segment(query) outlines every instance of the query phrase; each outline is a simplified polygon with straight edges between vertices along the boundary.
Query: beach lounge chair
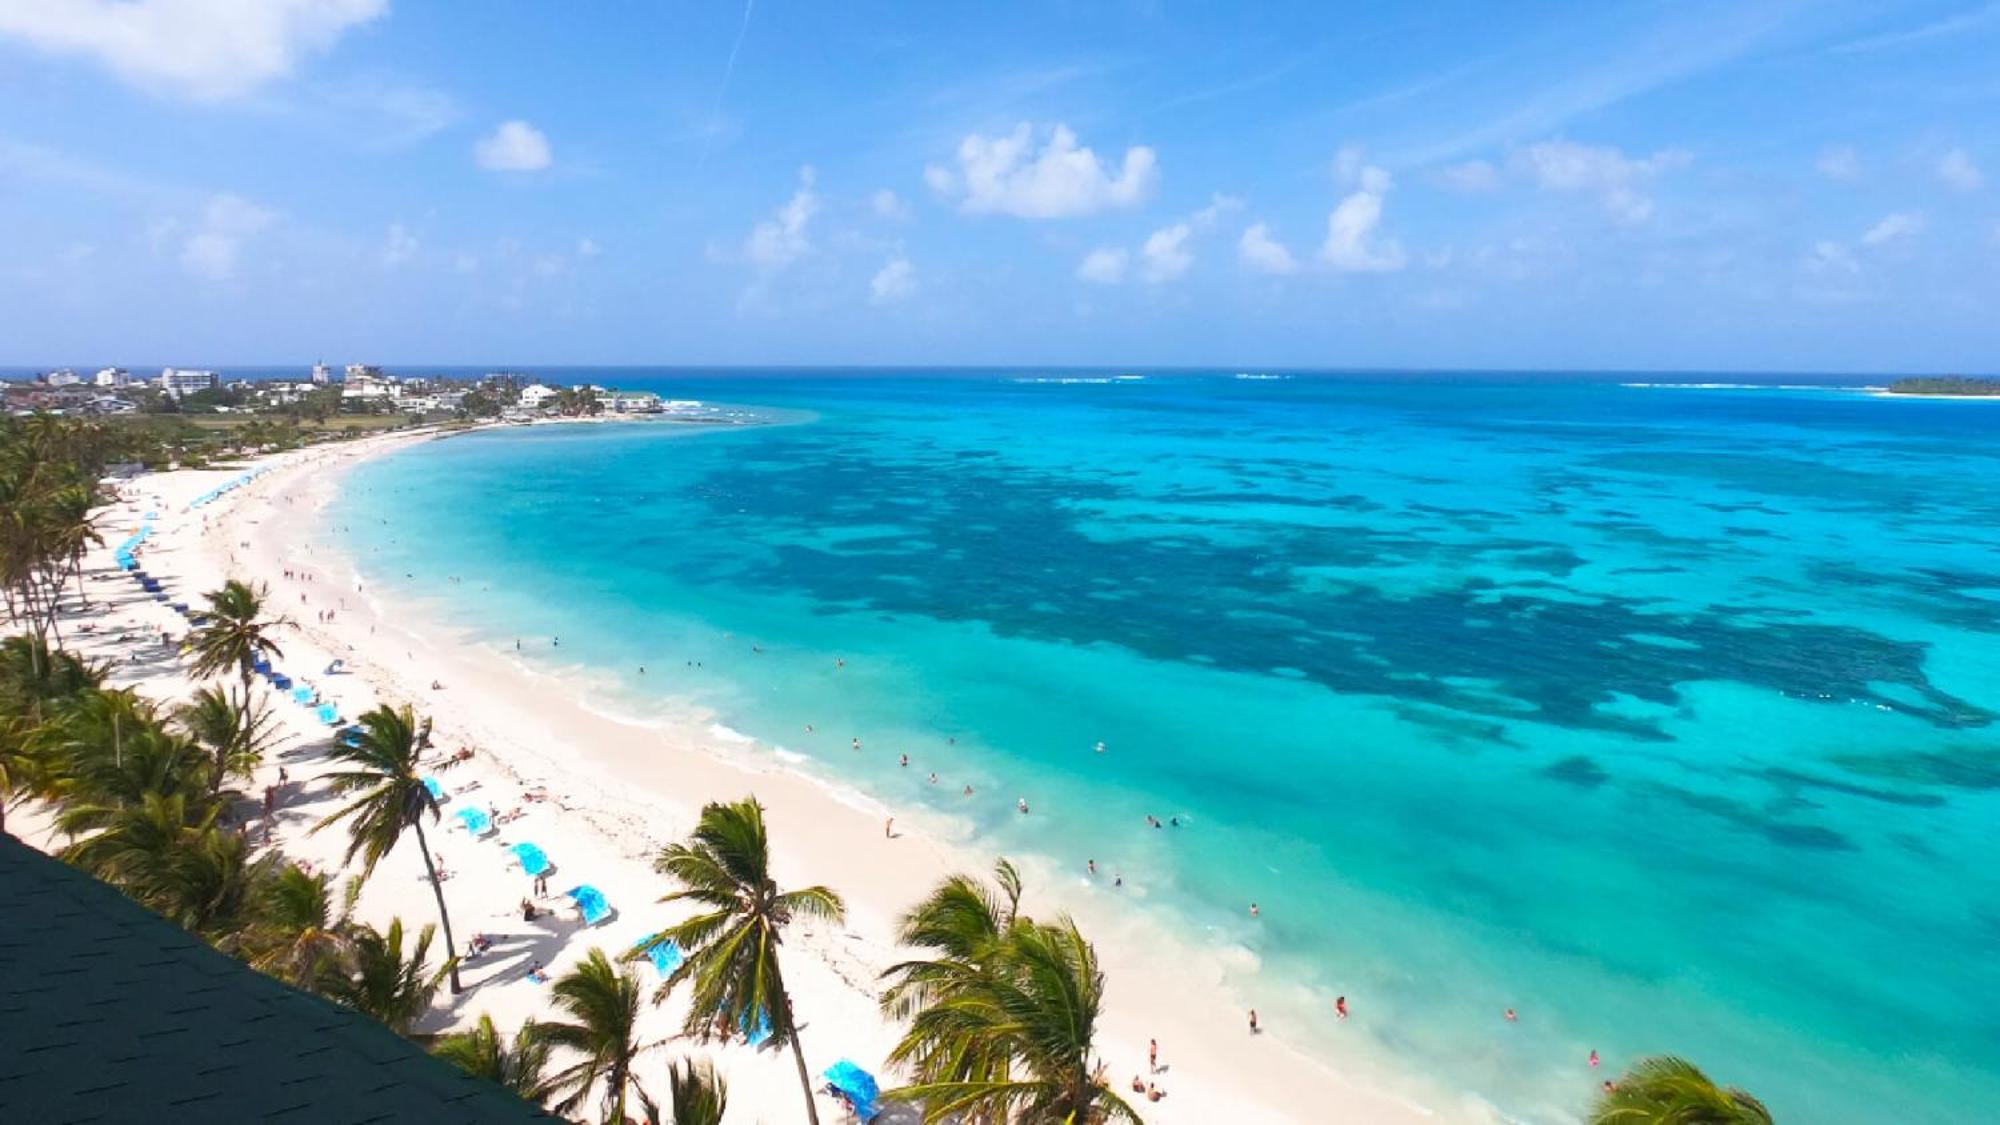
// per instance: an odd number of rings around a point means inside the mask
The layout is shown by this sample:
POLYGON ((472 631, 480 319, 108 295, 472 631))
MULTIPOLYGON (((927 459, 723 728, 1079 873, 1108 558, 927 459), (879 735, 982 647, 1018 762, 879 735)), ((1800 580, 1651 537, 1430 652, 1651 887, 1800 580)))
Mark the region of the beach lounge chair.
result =
POLYGON ((873 1076, 849 1060, 842 1059, 826 1070, 823 1075, 832 1089, 844 1097, 861 1121, 868 1122, 880 1113, 879 1099, 880 1095, 879 1084, 873 1076))
POLYGON ((471 836, 482 837, 494 832, 495 828, 490 814, 483 809, 472 807, 458 809, 454 814, 471 836))
POLYGON ((545 853, 535 844, 526 841, 512 845, 510 849, 526 874, 533 876, 544 874, 551 869, 551 865, 545 853))
POLYGON ((677 944, 671 941, 662 941, 649 948, 646 955, 653 966, 663 978, 671 974, 684 960, 684 956, 677 944))
POLYGON ((424 787, 429 793, 433 800, 441 802, 447 799, 446 792, 438 781, 433 777, 427 776, 421 779, 424 787))
POLYGON ((594 925, 609 918, 612 912, 610 905, 601 892, 591 885, 583 884, 568 890, 567 895, 579 911, 585 925, 594 925))

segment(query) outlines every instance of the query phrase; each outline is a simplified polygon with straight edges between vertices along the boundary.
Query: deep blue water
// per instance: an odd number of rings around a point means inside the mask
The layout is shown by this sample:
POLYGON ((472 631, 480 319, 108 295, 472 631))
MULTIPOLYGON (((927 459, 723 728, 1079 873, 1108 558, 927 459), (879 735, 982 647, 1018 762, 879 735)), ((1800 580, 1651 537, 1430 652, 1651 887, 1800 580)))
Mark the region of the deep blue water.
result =
POLYGON ((965 816, 993 847, 1121 873, 1138 910, 1207 949, 1248 948, 1262 967, 1233 969, 1232 985, 1323 1050, 1389 1057, 1531 1121, 1573 1118, 1601 1077, 1582 1062, 1674 1050, 1760 1093, 1787 1122, 1981 1122, 2000 1104, 2000 725, 2000 403, 1883 400, 1844 390, 1639 388, 1605 377, 1355 375, 1256 380, 1178 372, 1116 382, 1024 382, 1067 373, 593 372, 576 377, 809 414, 802 423, 693 434, 661 426, 515 429, 434 442, 361 466, 334 515, 373 581, 413 592, 494 645, 561 634, 560 658, 619 676, 630 710, 699 708, 892 800, 965 816), (1336 1031, 1324 1007, 1338 993, 1358 1014, 1336 1031))

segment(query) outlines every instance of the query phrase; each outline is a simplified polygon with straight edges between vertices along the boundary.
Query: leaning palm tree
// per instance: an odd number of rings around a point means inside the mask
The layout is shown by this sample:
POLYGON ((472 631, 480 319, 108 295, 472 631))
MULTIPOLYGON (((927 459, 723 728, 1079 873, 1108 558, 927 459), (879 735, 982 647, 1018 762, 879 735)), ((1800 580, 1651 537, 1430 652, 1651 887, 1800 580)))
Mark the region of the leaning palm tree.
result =
POLYGON ((424 833, 423 820, 426 812, 434 823, 441 816, 438 804, 418 773, 418 758, 429 742, 430 720, 418 721, 409 707, 393 709, 383 704, 359 718, 359 737, 335 743, 332 756, 353 767, 327 776, 335 795, 359 795, 313 828, 315 832, 342 820, 349 820, 350 843, 343 862, 352 862, 357 854, 364 858, 364 878, 397 845, 406 829, 412 829, 435 896, 443 929, 451 992, 461 991, 452 931, 435 862, 424 833))
POLYGON ((1138 1115, 1103 1081, 1101 1065, 1093 1059, 1093 1036, 1103 996, 1103 979, 1092 947, 1066 917, 1056 924, 1019 923, 1010 927, 1003 942, 973 978, 964 981, 917 1013, 908 1032, 890 1056, 891 1061, 925 1060, 914 1083, 888 1093, 893 1099, 921 1103, 925 1122, 965 1118, 1001 1121, 1087 1123, 1139 1120, 1138 1115))
POLYGON ((219 794, 225 780, 232 776, 249 777, 262 760, 263 754, 272 741, 274 719, 267 706, 246 690, 238 693, 211 686, 198 689, 191 701, 176 708, 175 717, 183 728, 212 754, 208 777, 209 792, 219 794))
POLYGON ((205 595, 211 620, 196 631, 192 639, 194 660, 192 669, 196 676, 206 678, 236 671, 247 691, 255 675, 254 665, 260 660, 284 655, 270 635, 275 629, 290 623, 286 618, 267 618, 264 614, 267 589, 261 584, 254 587, 231 578, 220 588, 205 595))
POLYGON ((475 1076, 488 1080, 539 1106, 549 1095, 552 1087, 544 1076, 552 1046, 533 1019, 524 1022, 509 1044, 502 1039, 490 1016, 482 1014, 472 1030, 442 1037, 432 1048, 432 1053, 475 1076))
POLYGON ((349 918, 362 883, 351 879, 336 906, 331 875, 309 873, 296 865, 285 865, 264 889, 256 910, 257 919, 237 943, 239 951, 247 953, 253 967, 298 987, 312 989, 330 969, 352 970, 353 948, 349 918))
POLYGON ((720 1125, 727 1107, 727 1086, 710 1061, 674 1063, 668 1070, 670 1114, 667 1120, 673 1125, 720 1125))
POLYGON ((570 1020, 536 1025, 536 1036, 550 1045, 582 1055, 580 1060, 554 1074, 547 1083, 549 1095, 566 1094, 554 1107, 559 1114, 573 1113, 595 1087, 602 1086, 602 1120, 610 1125, 625 1125, 628 1098, 635 1093, 643 1102, 646 1096, 635 1074, 634 1063, 645 1046, 636 1038, 641 986, 631 970, 614 965, 601 949, 592 948, 582 962, 552 983, 553 1004, 570 1020))
POLYGON ((1693 1064, 1674 1056, 1653 1056, 1636 1061, 1609 1089, 1600 1095, 1589 1117, 1590 1125, 1771 1125, 1774 1119, 1768 1109, 1753 1096, 1737 1088, 1718 1086, 1693 1064))
POLYGON ((685 953, 685 958, 654 995, 656 1004, 681 983, 691 983, 693 992, 683 1031, 704 1043, 720 1029, 747 1031, 767 1020, 771 1044, 778 1048, 791 1046, 811 1125, 818 1124, 811 1079, 804 1060, 791 1000, 784 984, 779 952, 785 927, 798 916, 842 920, 845 908, 839 896, 824 885, 783 892, 769 875, 769 852, 762 807, 751 797, 732 803, 709 803, 687 842, 663 847, 653 866, 682 887, 660 901, 697 903, 705 911, 642 942, 627 955, 627 960, 641 957, 658 945, 671 941, 685 953))
POLYGON ((350 930, 353 955, 351 968, 329 967, 323 972, 318 989, 323 995, 375 1019, 403 1036, 430 1007, 445 968, 431 969, 427 956, 436 928, 427 924, 418 934, 414 945, 405 957, 403 923, 396 917, 385 932, 366 925, 353 925, 350 930))

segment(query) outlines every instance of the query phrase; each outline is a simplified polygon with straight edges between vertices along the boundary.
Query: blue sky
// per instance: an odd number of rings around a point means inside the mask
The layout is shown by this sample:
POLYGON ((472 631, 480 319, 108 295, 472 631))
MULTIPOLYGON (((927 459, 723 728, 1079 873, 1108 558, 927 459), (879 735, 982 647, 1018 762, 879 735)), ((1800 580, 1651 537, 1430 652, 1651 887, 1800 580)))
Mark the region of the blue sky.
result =
POLYGON ((0 0, 0 363, 887 363, 1995 371, 2000 359, 2000 3, 1710 3, 886 4, 287 0, 0 0))

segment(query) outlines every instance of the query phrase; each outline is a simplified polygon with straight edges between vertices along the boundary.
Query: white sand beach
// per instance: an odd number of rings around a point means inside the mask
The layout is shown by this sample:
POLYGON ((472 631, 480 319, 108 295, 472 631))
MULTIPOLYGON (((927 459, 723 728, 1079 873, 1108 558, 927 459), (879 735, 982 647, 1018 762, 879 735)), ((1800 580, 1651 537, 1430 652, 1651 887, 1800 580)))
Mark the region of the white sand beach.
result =
MULTIPOLYGON (((380 702, 407 703, 434 719, 439 760, 468 747, 471 759, 436 772, 450 799, 429 838, 451 875, 444 887, 460 949, 476 933, 492 939, 492 950, 465 963, 463 994, 442 994, 424 1030, 441 1031, 489 1014, 505 1032, 547 1012, 546 987, 528 975, 535 963, 558 974, 594 946, 616 955, 678 917, 649 861, 660 844, 683 836, 704 802, 753 794, 766 806, 781 884, 827 883, 847 899, 845 924, 801 923, 792 935, 788 969, 808 1064, 816 1074, 844 1057, 896 1084, 883 1062, 898 1033, 876 1010, 877 974, 898 959, 891 937, 896 916, 949 871, 986 872, 995 858, 914 809, 886 808, 735 746, 704 725, 675 729, 621 722, 591 709, 581 679, 549 674, 427 623, 413 607, 384 604, 328 545, 317 521, 355 460, 434 435, 401 434, 297 451, 221 470, 164 472, 131 480, 99 521, 106 542, 85 567, 92 610, 64 620, 65 641, 89 657, 115 663, 112 681, 164 700, 185 697, 195 686, 160 633, 186 624, 115 569, 111 548, 157 512, 140 563, 178 600, 193 603, 228 576, 268 583, 274 607, 297 625, 281 632, 282 670, 315 687, 348 721, 380 702), (519 905, 533 890, 507 848, 525 840, 541 847, 556 867, 541 903, 554 913, 525 923, 519 905), (586 929, 562 892, 584 882, 601 889, 616 913, 586 929), (451 816, 469 806, 505 819, 487 838, 472 838, 451 816), (266 470, 199 509, 189 502, 249 469, 266 470)), ((1146 1071, 1147 1040, 1159 1040, 1163 1101, 1139 1107, 1149 1122, 1489 1120, 1489 1111, 1372 1063, 1303 1053, 1265 1013, 1267 1033, 1249 1034, 1245 1008, 1198 959, 1116 903, 1062 900, 1054 874, 1025 863, 1030 914, 1070 909, 1098 946, 1110 988, 1099 1046, 1118 1090, 1146 1071)), ((277 790, 274 842, 287 854, 328 870, 339 866, 345 828, 310 831, 334 807, 320 781, 331 731, 308 707, 272 693, 285 735, 247 791, 277 790)), ((709 1055, 728 1078, 732 1121, 800 1121, 797 1077, 787 1054, 741 1045, 698 1047, 677 1037, 683 1012, 677 1000, 646 1010, 645 1037, 662 1043, 640 1067, 649 1088, 663 1093, 666 1062, 693 1053, 709 1055)), ((358 902, 358 917, 378 925, 397 915, 412 927, 436 920, 435 906, 413 841, 384 860, 358 902)), ((46 830, 25 816, 15 830, 47 846, 46 830)), ((832 1100, 820 1099, 827 1121, 842 1119, 832 1100)), ((883 1120, 915 1120, 906 1108, 883 1120)))

